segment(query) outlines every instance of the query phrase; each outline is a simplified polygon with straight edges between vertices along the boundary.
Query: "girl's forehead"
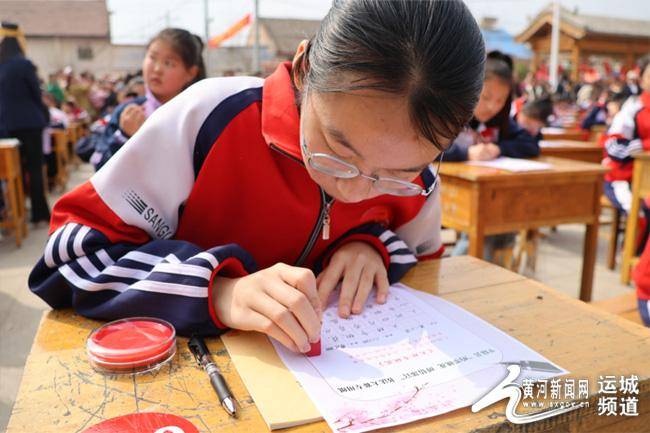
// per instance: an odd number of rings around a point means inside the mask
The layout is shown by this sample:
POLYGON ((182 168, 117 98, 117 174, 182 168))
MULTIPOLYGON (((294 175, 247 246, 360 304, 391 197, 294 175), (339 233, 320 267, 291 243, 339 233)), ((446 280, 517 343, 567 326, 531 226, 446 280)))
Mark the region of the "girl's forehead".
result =
POLYGON ((156 39, 149 45, 148 52, 155 53, 157 54, 180 59, 180 57, 176 50, 172 44, 172 43, 163 39, 156 39))
MULTIPOLYGON (((401 161, 408 160, 414 166, 421 164, 423 160, 433 160, 437 154, 436 148, 422 137, 410 116, 408 98, 368 89, 343 93, 314 93, 308 98, 312 106, 312 115, 316 118, 322 133, 327 137, 333 140, 350 144, 364 156, 369 156, 374 160, 379 150, 389 158, 395 158, 401 161)), ((399 167, 408 166, 407 162, 398 164, 399 167)))
POLYGON ((331 127, 349 132, 364 130, 375 131, 379 134, 389 134, 398 133, 402 135, 407 134, 415 138, 417 132, 410 118, 408 100, 404 97, 371 90, 365 89, 351 92, 313 93, 309 98, 312 102, 315 114, 324 126, 331 127))

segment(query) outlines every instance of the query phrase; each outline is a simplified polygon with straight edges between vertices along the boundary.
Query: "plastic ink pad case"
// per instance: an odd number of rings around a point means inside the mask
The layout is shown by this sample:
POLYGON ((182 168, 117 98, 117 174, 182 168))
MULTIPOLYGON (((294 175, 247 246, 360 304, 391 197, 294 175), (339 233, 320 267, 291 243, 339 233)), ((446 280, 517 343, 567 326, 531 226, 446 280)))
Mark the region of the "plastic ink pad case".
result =
POLYGON ((92 331, 87 339, 86 346, 88 357, 93 368, 99 372, 109 374, 131 374, 148 372, 159 368, 171 361, 176 352, 176 333, 174 327, 166 321, 157 318, 135 317, 110 322, 92 331))

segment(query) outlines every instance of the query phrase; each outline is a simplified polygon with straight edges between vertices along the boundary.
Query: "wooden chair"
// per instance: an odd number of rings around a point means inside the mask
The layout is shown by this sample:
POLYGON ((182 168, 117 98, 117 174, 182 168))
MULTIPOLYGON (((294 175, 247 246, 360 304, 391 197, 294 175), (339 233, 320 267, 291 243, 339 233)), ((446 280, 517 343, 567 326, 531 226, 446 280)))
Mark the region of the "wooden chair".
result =
POLYGON ((635 256, 635 250, 637 246, 638 230, 638 217, 640 209, 641 200, 650 196, 650 153, 642 153, 634 156, 634 166, 632 186, 632 202, 630 211, 627 220, 623 251, 623 260, 621 268, 621 280, 624 284, 628 284, 630 280, 631 271, 638 261, 638 257, 635 256))
POLYGON ((60 188, 61 191, 65 190, 68 178, 68 167, 69 159, 68 144, 68 139, 65 131, 58 129, 54 129, 51 131, 52 145, 52 149, 55 154, 57 171, 55 181, 56 186, 60 188))
POLYGON ((498 248, 494 249, 492 258, 491 262, 506 269, 511 270, 516 270, 516 268, 513 268, 514 247, 505 247, 503 248, 498 248))
POLYGON ((538 229, 530 229, 528 230, 522 230, 519 232, 516 250, 513 262, 512 269, 516 272, 524 274, 528 273, 533 274, 536 269, 537 254, 539 241, 541 234, 538 229))
POLYGON ((20 144, 17 139, 0 140, 0 182, 6 183, 6 188, 3 188, 3 194, 6 210, 4 214, 6 217, 0 218, 0 227, 12 230, 15 236, 16 245, 20 247, 23 239, 28 233, 26 217, 25 200, 19 148, 20 144))
POLYGON ((66 132, 68 139, 68 159, 74 166, 76 169, 81 163, 81 161, 75 152, 75 146, 79 139, 86 135, 86 129, 83 124, 79 123, 71 123, 66 130, 66 132))
POLYGON ((65 132, 67 136, 68 143, 73 147, 74 147, 74 145, 77 141, 79 137, 78 136, 78 126, 75 124, 71 124, 66 128, 65 132))

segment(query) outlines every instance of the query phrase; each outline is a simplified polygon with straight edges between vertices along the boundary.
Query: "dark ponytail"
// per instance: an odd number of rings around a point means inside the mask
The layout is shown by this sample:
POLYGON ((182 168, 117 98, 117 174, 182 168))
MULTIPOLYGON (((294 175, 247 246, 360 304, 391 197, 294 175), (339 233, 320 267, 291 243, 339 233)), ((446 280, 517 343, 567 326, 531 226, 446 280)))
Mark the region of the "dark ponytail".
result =
POLYGON ((505 103, 500 112, 487 122, 488 126, 495 126, 499 128, 501 138, 507 136, 509 132, 510 114, 512 102, 514 86, 514 66, 512 57, 499 51, 495 51, 488 52, 487 57, 485 71, 485 80, 492 79, 498 79, 509 87, 510 91, 505 103))
POLYGON ((321 92, 343 92, 361 89, 373 89, 408 96, 411 119, 422 135, 439 149, 444 149, 441 139, 453 140, 470 119, 482 88, 485 58, 484 42, 478 26, 464 3, 459 0, 394 0, 390 1, 372 0, 335 0, 314 39, 310 41, 298 67, 297 76, 310 89, 321 92))
POLYGON ((181 59, 186 68, 197 67, 198 71, 196 77, 185 87, 188 87, 196 82, 206 78, 206 70, 202 54, 203 50, 203 43, 199 36, 193 34, 186 30, 178 28, 166 28, 161 31, 149 41, 147 48, 154 42, 159 40, 168 43, 174 51, 181 59))

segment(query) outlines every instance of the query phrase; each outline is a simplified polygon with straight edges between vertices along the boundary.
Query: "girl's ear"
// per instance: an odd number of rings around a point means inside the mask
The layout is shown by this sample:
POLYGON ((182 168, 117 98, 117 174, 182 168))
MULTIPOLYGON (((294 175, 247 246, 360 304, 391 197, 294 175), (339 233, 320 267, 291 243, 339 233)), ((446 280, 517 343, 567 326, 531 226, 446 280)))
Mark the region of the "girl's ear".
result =
POLYGON ((304 77, 306 74, 308 66, 307 54, 307 50, 309 42, 308 40, 302 40, 299 45, 293 59, 292 64, 292 78, 297 90, 302 91, 304 87, 304 77))
POLYGON ((188 77, 187 83, 186 86, 188 85, 195 80, 199 72, 199 67, 196 65, 193 66, 187 69, 188 77))

